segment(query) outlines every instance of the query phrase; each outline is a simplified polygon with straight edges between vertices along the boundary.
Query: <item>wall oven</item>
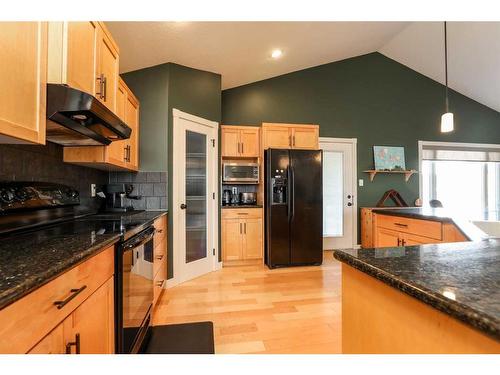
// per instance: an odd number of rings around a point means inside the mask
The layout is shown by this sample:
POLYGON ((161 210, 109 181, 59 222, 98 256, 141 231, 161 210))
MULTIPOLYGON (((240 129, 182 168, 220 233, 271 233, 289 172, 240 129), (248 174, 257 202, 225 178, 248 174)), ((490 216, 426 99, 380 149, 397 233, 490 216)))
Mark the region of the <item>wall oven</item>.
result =
POLYGON ((139 233, 124 241, 117 246, 115 268, 115 281, 116 347, 116 353, 138 353, 143 345, 147 341, 151 328, 151 313, 154 289, 153 278, 153 240, 155 228, 150 226, 139 233))
POLYGON ((259 165, 256 163, 223 163, 223 183, 254 184, 259 184, 259 165))

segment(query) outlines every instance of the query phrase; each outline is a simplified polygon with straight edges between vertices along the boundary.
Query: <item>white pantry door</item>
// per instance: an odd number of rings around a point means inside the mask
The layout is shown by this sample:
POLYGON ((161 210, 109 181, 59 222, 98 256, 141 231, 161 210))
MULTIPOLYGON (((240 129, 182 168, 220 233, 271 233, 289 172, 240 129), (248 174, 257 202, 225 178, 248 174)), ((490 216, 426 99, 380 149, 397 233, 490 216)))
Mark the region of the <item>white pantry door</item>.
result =
POLYGON ((357 243, 357 201, 356 180, 357 176, 356 157, 356 139, 344 139, 320 137, 320 147, 323 151, 323 247, 325 250, 346 248, 353 248, 357 243))
POLYGON ((217 266, 218 242, 217 177, 218 144, 217 146, 218 124, 214 122, 178 111, 174 109, 173 114, 174 139, 173 146, 173 157, 174 168, 173 182, 174 190, 173 194, 174 236, 174 274, 175 284, 189 280, 215 270, 217 266))

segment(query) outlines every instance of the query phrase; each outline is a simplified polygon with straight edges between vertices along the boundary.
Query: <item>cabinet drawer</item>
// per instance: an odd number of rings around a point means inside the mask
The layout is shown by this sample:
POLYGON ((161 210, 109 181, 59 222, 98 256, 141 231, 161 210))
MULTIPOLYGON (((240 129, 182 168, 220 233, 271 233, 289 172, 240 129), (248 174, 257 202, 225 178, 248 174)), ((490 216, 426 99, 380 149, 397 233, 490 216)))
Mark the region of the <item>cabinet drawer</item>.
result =
POLYGON ((167 232, 167 217, 168 216, 164 215, 154 221, 154 226, 156 230, 154 237, 154 245, 155 247, 166 240, 167 232))
POLYGON ((438 222, 426 220, 413 219, 402 217, 393 216, 376 214, 376 223, 377 227, 385 228, 405 233, 409 233, 439 240, 442 240, 442 224, 438 222))
POLYGON ((163 259, 159 264, 158 268, 159 268, 157 273, 155 277, 154 278, 154 293, 153 306, 155 306, 162 292, 165 285, 167 272, 166 265, 166 259, 163 259))
POLYGON ((222 212, 222 219, 234 219, 257 218, 262 218, 262 208, 237 208, 233 209, 223 209, 222 212))
POLYGON ((157 275, 158 272, 160 268, 161 263, 166 261, 166 241, 164 241, 155 246, 154 251, 153 273, 153 275, 157 275))
POLYGON ((0 340, 0 353, 25 353, 46 335, 112 276, 114 272, 114 247, 110 247, 75 267, 31 293, 0 311, 0 336, 9 340, 0 340), (73 294, 77 295, 59 309, 53 302, 67 300, 73 294), (71 289, 80 289, 86 286, 79 294, 70 292, 71 289))

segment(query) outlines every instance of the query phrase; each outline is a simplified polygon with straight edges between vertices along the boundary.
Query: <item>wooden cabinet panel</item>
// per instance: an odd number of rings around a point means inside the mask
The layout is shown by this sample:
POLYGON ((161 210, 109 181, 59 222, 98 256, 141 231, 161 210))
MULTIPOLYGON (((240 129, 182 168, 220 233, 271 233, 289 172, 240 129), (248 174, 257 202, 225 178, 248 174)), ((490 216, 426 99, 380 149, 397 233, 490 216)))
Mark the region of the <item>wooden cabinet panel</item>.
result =
POLYGON ((238 219, 226 219, 222 221, 222 252, 224 261, 237 260, 242 259, 242 242, 241 238, 243 231, 243 226, 242 222, 238 219))
POLYGON ((262 251, 263 237, 263 233, 262 219, 247 219, 243 221, 244 230, 243 228, 244 236, 243 259, 261 259, 263 256, 262 251))
POLYGON ((94 22, 67 22, 67 60, 66 71, 67 76, 66 83, 73 87, 77 88, 93 95, 95 93, 94 86, 95 79, 96 43, 97 24, 94 22))
POLYGON ((281 148, 286 149, 291 148, 292 144, 291 143, 291 133, 289 129, 285 127, 268 127, 263 129, 263 145, 264 149, 273 148, 281 148))
POLYGON ((319 149, 319 128, 317 127, 312 128, 308 127, 293 127, 292 130, 292 148, 297 149, 311 149, 315 150, 319 149))
POLYGON ((222 210, 222 219, 236 219, 257 218, 262 218, 262 208, 236 208, 232 209, 230 208, 226 208, 222 210))
POLYGON ((0 22, 0 52, 1 58, 0 81, 0 143, 16 143, 20 140, 45 145, 46 115, 47 50, 47 22, 0 22))
POLYGON ((127 140, 128 150, 127 163, 127 167, 132 170, 138 170, 139 164, 139 103, 133 96, 130 91, 127 96, 125 111, 125 116, 127 125, 132 129, 131 137, 127 140))
POLYGON ((259 135, 259 128, 254 128, 248 127, 247 129, 243 129, 240 131, 241 153, 240 155, 244 157, 259 157, 260 152, 259 135))
MULTIPOLYGON (((114 318, 113 311, 114 307, 113 276, 75 310, 63 323, 65 346, 72 342, 79 336, 79 354, 109 354, 114 352, 114 318)), ((76 354, 76 345, 70 345, 71 354, 76 354)))
POLYGON ((440 222, 427 220, 414 219, 403 217, 376 214, 377 226, 385 228, 399 231, 399 232, 416 234, 438 240, 442 240, 442 225, 440 222))
POLYGON ((240 148, 241 150, 240 141, 240 132, 238 128, 233 128, 230 126, 228 127, 222 127, 221 132, 222 143, 221 148, 221 153, 223 157, 236 157, 240 156, 240 148))
POLYGON ((433 239, 426 237, 415 235, 413 234, 401 233, 400 237, 402 241, 401 242, 402 246, 409 246, 416 245, 429 244, 439 242, 434 239, 433 239))
POLYGON ((36 345, 27 353, 29 354, 65 354, 64 333, 63 328, 63 324, 61 323, 46 336, 36 345))
POLYGON ((159 264, 158 271, 155 277, 154 278, 154 288, 153 307, 155 307, 164 289, 166 280, 167 280, 167 267, 166 258, 164 258, 159 264))
POLYGON ((96 44, 97 54, 96 77, 96 97, 111 110, 115 112, 116 102, 116 94, 118 82, 118 52, 113 42, 101 25, 100 24, 97 33, 97 40, 96 44))
POLYGON ((382 228, 378 228, 377 231, 375 238, 375 247, 396 247, 400 246, 400 233, 396 231, 384 229, 382 228))

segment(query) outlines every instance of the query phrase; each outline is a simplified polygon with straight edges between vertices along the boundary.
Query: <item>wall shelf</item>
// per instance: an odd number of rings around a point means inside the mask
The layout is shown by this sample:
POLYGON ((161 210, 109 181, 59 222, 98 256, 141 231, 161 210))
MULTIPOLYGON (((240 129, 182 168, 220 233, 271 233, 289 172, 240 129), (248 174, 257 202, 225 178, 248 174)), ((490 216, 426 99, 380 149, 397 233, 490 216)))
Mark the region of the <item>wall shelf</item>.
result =
POLYGON ((392 171, 378 170, 365 170, 364 172, 369 174, 370 181, 373 182, 373 180, 376 174, 380 173, 391 174, 404 174, 405 176, 405 181, 408 182, 408 181, 412 175, 418 173, 418 171, 414 170, 396 170, 392 171))

